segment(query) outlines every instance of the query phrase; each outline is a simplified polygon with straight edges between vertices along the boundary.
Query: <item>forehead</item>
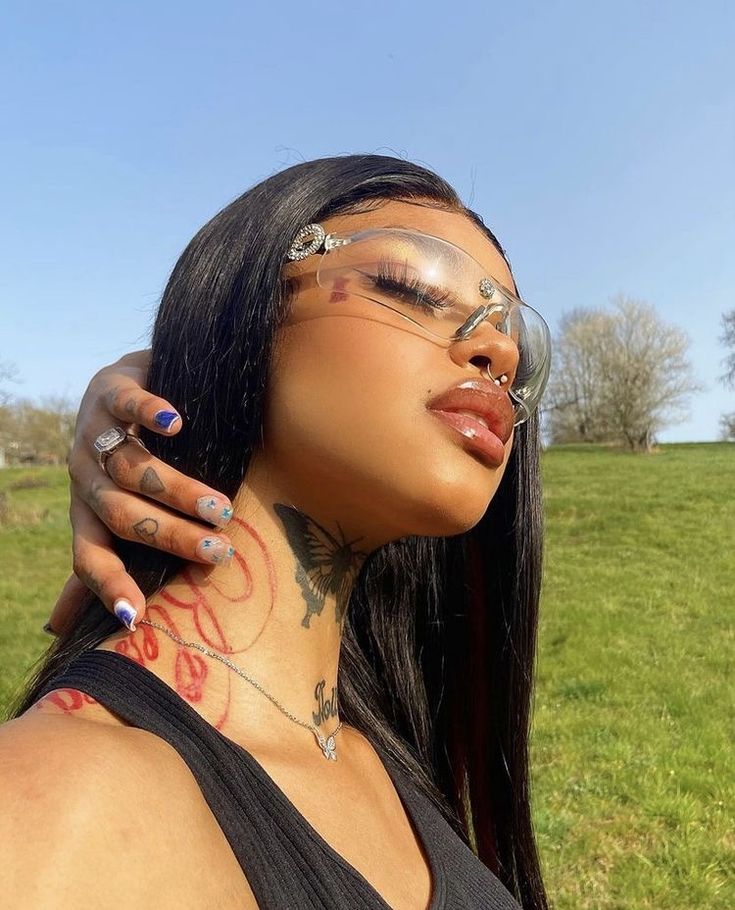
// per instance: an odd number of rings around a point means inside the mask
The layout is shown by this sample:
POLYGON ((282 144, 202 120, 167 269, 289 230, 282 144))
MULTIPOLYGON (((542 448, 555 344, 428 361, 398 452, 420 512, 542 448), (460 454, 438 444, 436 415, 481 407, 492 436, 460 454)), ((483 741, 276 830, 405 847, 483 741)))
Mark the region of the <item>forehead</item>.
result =
POLYGON ((488 274, 494 277, 508 289, 515 291, 515 282, 504 258, 485 234, 465 214, 436 208, 429 204, 388 201, 369 211, 337 215, 321 220, 326 232, 339 233, 349 233, 370 228, 401 228, 420 231, 450 242, 461 248, 481 264, 488 274))

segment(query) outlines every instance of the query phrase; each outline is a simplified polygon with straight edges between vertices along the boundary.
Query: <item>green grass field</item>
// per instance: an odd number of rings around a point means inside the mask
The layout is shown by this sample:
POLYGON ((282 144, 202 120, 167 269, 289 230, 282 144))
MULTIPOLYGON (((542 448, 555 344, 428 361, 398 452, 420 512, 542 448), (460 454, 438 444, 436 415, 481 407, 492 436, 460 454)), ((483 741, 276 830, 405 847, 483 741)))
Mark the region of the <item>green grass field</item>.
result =
MULTIPOLYGON (((713 443, 665 445, 653 455, 632 455, 596 447, 556 447, 543 454, 547 524, 547 550, 533 747, 535 817, 549 892, 555 910, 733 910, 735 900, 735 445, 713 443)), ((0 507, 6 524, 0 528, 0 657, 3 669, 0 687, 0 709, 48 639, 40 630, 69 567, 65 471, 53 469, 0 470, 0 507)))

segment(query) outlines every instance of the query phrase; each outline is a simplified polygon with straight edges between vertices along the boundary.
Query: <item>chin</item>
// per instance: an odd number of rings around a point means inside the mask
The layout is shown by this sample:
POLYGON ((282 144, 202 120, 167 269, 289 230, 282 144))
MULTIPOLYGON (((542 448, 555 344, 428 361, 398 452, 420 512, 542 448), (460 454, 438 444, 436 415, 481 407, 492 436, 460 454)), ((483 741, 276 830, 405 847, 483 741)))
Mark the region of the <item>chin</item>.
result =
POLYGON ((442 470, 428 471, 424 476, 430 479, 426 485, 421 485, 421 489, 414 489, 411 501, 406 503, 406 509, 420 529, 409 532, 429 536, 452 536, 469 531, 482 519, 499 485, 502 475, 502 469, 492 469, 478 463, 474 469, 463 459, 452 458, 451 462, 444 461, 442 470))

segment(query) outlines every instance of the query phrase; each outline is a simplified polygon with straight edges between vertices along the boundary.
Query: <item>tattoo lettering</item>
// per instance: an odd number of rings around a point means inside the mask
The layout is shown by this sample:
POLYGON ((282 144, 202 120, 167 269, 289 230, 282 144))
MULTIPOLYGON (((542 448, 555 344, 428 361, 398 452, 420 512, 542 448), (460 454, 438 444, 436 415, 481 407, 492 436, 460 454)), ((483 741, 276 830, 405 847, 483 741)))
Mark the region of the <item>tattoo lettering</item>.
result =
POLYGON ((152 467, 148 467, 143 473, 140 484, 140 492, 153 494, 165 491, 165 487, 156 472, 152 467))
POLYGON ((332 536, 326 529, 294 507, 274 502, 274 509, 284 526, 288 541, 297 559, 296 578, 301 587, 307 610, 301 621, 302 626, 309 628, 312 614, 321 615, 327 594, 334 594, 336 599, 335 620, 341 624, 346 612, 351 592, 361 565, 368 554, 352 548, 362 537, 347 541, 341 527, 337 524, 341 541, 332 536))
POLYGON ((337 690, 333 686, 330 698, 325 699, 323 694, 326 684, 326 680, 322 678, 315 688, 315 697, 318 703, 318 710, 312 714, 314 724, 318 726, 320 724, 331 717, 335 717, 338 715, 337 702, 337 690))
POLYGON ((151 518, 146 518, 133 525, 133 529, 140 539, 147 543, 152 544, 159 528, 159 522, 151 518))

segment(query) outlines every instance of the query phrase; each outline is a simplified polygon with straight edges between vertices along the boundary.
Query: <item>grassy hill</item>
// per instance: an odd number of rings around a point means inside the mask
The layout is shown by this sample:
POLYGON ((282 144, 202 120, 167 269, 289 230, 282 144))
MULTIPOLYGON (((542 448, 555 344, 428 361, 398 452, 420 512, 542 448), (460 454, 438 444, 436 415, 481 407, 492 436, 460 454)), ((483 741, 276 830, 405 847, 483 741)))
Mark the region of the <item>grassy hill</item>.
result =
MULTIPOLYGON (((544 453, 547 547, 533 744, 535 816, 550 895, 557 910, 730 910, 735 904, 735 829, 735 445, 713 443, 665 445, 655 454, 636 456, 599 447, 555 447, 544 453)), ((0 711, 27 667, 49 641, 40 630, 69 567, 66 472, 53 468, 0 471, 0 660, 0 711)))

